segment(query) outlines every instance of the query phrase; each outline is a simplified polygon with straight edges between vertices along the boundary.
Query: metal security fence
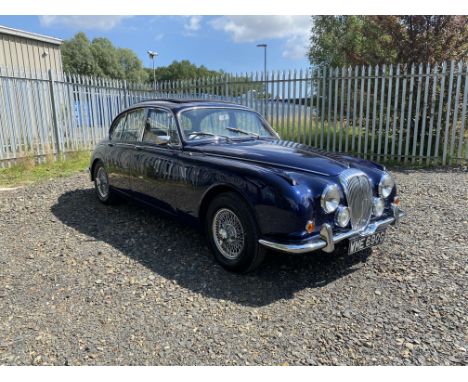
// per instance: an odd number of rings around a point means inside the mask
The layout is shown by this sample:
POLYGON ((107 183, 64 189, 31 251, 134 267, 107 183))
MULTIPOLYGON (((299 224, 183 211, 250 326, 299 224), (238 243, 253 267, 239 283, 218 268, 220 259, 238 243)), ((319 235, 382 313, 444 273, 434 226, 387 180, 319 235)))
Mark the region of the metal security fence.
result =
POLYGON ((142 100, 156 98, 197 98, 230 101, 249 106, 262 114, 284 139, 303 143, 331 151, 350 153, 357 156, 383 162, 397 162, 419 164, 465 164, 468 158, 467 104, 468 92, 468 65, 463 62, 450 62, 434 65, 391 65, 348 68, 318 68, 303 70, 230 75, 179 81, 157 82, 155 90, 149 84, 134 84, 123 81, 53 73, 32 76, 26 73, 0 71, 0 167, 24 156, 44 157, 92 147, 107 134, 111 121, 122 109, 142 100))
POLYGON ((47 73, 29 73, 0 70, 0 166, 4 166, 24 157, 35 157, 39 159, 78 150, 89 149, 106 136, 112 119, 123 109, 144 99, 154 98, 154 92, 148 91, 148 86, 129 84, 124 81, 63 74, 47 73))

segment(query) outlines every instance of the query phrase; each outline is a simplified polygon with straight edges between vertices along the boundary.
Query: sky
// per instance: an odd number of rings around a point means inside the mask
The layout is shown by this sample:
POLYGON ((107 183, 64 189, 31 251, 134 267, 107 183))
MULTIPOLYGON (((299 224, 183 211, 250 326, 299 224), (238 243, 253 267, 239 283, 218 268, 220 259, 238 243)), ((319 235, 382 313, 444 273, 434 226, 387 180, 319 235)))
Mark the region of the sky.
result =
POLYGON ((159 53, 154 66, 167 66, 173 61, 187 59, 198 65, 203 65, 212 70, 222 70, 232 73, 263 71, 263 49, 255 46, 260 43, 267 43, 267 64, 268 70, 304 69, 310 67, 306 55, 311 25, 311 17, 304 16, 0 16, 0 25, 46 35, 62 39, 69 39, 81 30, 91 39, 102 36, 110 39, 115 46, 133 49, 142 61, 144 66, 151 68, 152 64, 147 54, 148 49, 159 53))

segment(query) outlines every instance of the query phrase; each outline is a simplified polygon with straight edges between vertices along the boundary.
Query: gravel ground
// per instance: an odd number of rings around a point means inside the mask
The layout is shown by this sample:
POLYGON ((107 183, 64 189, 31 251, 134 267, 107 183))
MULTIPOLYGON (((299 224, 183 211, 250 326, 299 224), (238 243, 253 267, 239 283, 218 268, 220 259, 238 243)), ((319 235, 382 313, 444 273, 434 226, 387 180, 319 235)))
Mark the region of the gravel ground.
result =
POLYGON ((390 228, 386 244, 373 250, 341 258, 323 254, 296 256, 269 254, 263 267, 247 276, 227 273, 214 262, 202 236, 194 230, 128 202, 109 207, 98 204, 86 173, 0 193, 0 364, 43 364, 66 365, 95 364, 163 364, 296 365, 336 364, 363 365, 367 364, 466 365, 468 360, 468 281, 467 277, 468 175, 467 171, 395 171, 407 217, 397 229, 390 228))

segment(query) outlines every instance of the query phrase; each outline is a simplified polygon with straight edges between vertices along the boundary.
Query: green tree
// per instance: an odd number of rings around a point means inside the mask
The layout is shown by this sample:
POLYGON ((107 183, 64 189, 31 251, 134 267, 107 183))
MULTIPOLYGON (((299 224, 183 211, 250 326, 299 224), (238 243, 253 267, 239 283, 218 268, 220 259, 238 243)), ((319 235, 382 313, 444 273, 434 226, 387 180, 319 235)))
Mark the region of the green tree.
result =
POLYGON ((142 63, 134 52, 130 49, 116 47, 106 38, 95 38, 91 43, 83 32, 78 32, 72 39, 64 41, 61 48, 64 71, 70 73, 118 79, 123 79, 134 82, 146 82, 148 75, 144 69, 142 63))
POLYGON ((90 42, 83 32, 78 32, 72 39, 64 41, 61 47, 61 51, 63 66, 65 72, 78 74, 102 76, 103 73, 96 61, 92 52, 90 42))
MULTIPOLYGON (((157 82, 172 81, 197 80, 205 80, 208 82, 197 83, 195 89, 184 83, 183 88, 178 91, 188 91, 196 93, 202 93, 216 95, 225 95, 226 91, 226 81, 230 82, 229 91, 229 95, 234 96, 239 96, 254 90, 261 96, 263 96, 264 86, 260 83, 253 83, 249 77, 243 76, 233 76, 228 74, 221 70, 217 71, 209 69, 202 65, 197 66, 188 60, 174 61, 166 67, 159 67, 155 69, 155 77, 157 82)), ((146 68, 148 75, 148 83, 153 83, 153 68, 146 68)))
POLYGON ((148 73, 144 69, 142 63, 137 56, 131 49, 125 48, 121 48, 117 50, 118 60, 125 79, 134 82, 146 82, 148 78, 148 73))
MULTIPOLYGON (((204 65, 197 66, 188 60, 177 61, 175 59, 171 64, 166 67, 159 67, 155 69, 155 75, 156 81, 163 81, 184 80, 200 78, 204 78, 212 76, 220 75, 222 72, 207 69, 204 65)), ((153 82, 153 68, 145 68, 149 76, 148 81, 153 82)))
POLYGON ((419 16, 375 16, 371 17, 373 24, 383 33, 387 35, 394 46, 397 54, 396 60, 400 62, 428 62, 432 64, 443 61, 464 59, 468 54, 468 16, 436 16, 432 15, 426 16, 421 15, 419 16))
POLYGON ((371 65, 387 63, 438 62, 453 59, 459 59, 468 56, 468 18, 464 16, 313 16, 313 26, 311 32, 309 55, 310 62, 314 65, 328 66, 371 65))
POLYGON ((106 38, 94 38, 90 46, 90 49, 93 55, 95 61, 101 70, 105 77, 117 79, 124 79, 124 72, 119 60, 118 50, 114 47, 110 40, 106 38))

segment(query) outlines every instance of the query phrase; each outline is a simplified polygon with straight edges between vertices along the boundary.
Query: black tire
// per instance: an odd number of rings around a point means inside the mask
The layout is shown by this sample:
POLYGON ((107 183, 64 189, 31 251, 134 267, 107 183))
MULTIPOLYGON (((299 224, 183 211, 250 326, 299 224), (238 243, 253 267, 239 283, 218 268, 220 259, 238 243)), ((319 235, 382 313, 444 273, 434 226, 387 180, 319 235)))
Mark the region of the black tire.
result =
POLYGON ((94 167, 94 173, 93 175, 95 187, 95 191, 99 201, 102 203, 107 205, 116 203, 118 201, 118 197, 112 189, 108 184, 108 176, 107 171, 103 163, 99 159, 94 167), (99 176, 103 173, 107 181, 107 192, 100 191, 99 186, 100 179, 99 176), (100 175, 100 171, 102 172, 100 175))
MULTIPOLYGON (((230 271, 242 273, 251 271, 257 268, 262 262, 265 256, 266 250, 258 243, 259 237, 259 231, 253 215, 247 203, 239 196, 235 193, 231 192, 227 192, 219 195, 211 202, 206 213, 205 226, 205 231, 207 235, 208 241, 216 259, 224 268, 230 271), (229 259, 218 247, 220 240, 215 238, 213 225, 220 220, 219 216, 224 213, 232 217, 231 212, 235 215, 240 223, 243 233, 243 245, 241 250, 238 248, 239 253, 229 259)), ((232 230, 233 225, 228 226, 229 230, 236 233, 236 229, 232 230)), ((229 242, 228 238, 225 242, 229 242)))

